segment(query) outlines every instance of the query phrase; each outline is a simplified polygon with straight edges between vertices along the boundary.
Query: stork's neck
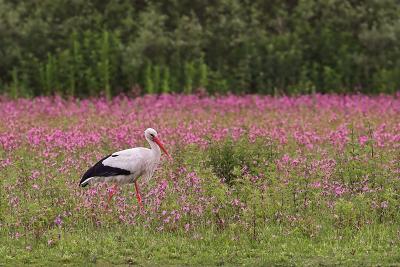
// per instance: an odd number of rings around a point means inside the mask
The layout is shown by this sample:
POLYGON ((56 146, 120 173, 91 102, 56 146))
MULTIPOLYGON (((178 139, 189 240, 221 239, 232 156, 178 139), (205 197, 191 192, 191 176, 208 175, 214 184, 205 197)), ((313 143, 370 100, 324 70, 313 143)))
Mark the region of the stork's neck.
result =
POLYGON ((148 140, 147 140, 151 148, 152 153, 157 157, 160 157, 161 156, 161 152, 160 148, 154 141, 148 140))

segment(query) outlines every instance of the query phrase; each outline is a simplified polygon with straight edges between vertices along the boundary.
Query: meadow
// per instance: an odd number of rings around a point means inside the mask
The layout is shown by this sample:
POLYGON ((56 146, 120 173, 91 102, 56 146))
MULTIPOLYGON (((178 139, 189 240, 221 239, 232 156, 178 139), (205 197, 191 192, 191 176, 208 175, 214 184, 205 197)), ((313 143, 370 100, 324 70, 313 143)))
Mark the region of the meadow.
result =
POLYGON ((166 94, 129 98, 121 96, 108 101, 102 98, 80 100, 75 98, 41 97, 30 99, 0 99, 0 265, 40 264, 61 264, 205 265, 400 265, 400 95, 319 95, 276 97, 252 95, 240 96, 221 96, 171 95, 166 94), (108 184, 101 184, 88 188, 80 188, 78 184, 83 172, 103 156, 125 148, 147 145, 142 132, 149 127, 154 127, 173 158, 170 162, 163 155, 161 164, 150 183, 140 181, 145 209, 140 211, 132 186, 123 186, 110 205, 106 207, 108 184))

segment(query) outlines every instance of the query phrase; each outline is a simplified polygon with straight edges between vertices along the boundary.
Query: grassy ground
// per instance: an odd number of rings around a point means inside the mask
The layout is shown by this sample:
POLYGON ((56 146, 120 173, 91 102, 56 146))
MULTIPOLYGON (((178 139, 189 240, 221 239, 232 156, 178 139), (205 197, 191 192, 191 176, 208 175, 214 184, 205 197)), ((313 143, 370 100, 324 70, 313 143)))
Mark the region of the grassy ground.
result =
POLYGON ((293 265, 311 266, 322 265, 352 265, 356 266, 367 265, 399 265, 400 257, 399 226, 373 226, 358 232, 349 231, 340 233, 328 231, 317 239, 308 238, 299 233, 286 231, 275 227, 267 227, 260 232, 255 240, 245 235, 227 231, 221 232, 208 229, 199 230, 194 233, 160 233, 138 227, 120 227, 92 229, 85 231, 64 231, 55 233, 54 244, 48 245, 46 240, 38 241, 29 247, 24 239, 16 241, 4 237, 0 246, 0 264, 36 264, 40 265, 61 264, 122 264, 150 266, 155 265, 246 265, 251 266, 280 265, 284 266, 293 265))

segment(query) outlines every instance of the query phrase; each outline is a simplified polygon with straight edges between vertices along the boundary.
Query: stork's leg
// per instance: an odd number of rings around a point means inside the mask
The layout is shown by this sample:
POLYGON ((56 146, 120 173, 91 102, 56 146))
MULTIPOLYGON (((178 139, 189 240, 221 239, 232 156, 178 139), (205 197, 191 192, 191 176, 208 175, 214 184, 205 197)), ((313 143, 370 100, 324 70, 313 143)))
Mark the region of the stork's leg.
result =
POLYGON ((142 200, 139 190, 139 188, 136 180, 134 183, 135 184, 135 188, 137 200, 138 201, 141 208, 143 208, 142 200))
POLYGON ((114 184, 112 188, 108 189, 108 195, 109 193, 107 205, 107 207, 106 205, 107 209, 110 202, 111 201, 113 196, 117 193, 117 186, 114 184))

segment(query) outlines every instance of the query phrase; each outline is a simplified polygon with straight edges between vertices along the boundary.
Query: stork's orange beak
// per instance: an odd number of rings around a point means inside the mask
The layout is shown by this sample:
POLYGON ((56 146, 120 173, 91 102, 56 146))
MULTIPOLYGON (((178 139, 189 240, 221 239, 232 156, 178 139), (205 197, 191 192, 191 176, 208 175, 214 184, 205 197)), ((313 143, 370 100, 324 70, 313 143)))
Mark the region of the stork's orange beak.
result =
POLYGON ((153 137, 153 141, 158 145, 169 158, 171 161, 172 159, 172 158, 168 152, 166 150, 161 142, 157 137, 153 137))

